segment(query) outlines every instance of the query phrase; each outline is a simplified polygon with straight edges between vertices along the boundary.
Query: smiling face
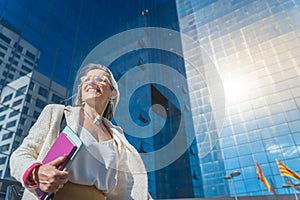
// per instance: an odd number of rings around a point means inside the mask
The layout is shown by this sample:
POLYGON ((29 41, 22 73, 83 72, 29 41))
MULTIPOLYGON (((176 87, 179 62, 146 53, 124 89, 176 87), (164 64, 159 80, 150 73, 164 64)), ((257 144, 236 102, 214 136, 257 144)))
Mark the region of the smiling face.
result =
POLYGON ((107 106, 106 105, 107 103, 110 99, 112 92, 112 87, 108 77, 110 77, 108 73, 100 69, 93 69, 88 72, 85 76, 81 77, 82 86, 81 90, 82 96, 82 101, 83 101, 90 104, 107 106))

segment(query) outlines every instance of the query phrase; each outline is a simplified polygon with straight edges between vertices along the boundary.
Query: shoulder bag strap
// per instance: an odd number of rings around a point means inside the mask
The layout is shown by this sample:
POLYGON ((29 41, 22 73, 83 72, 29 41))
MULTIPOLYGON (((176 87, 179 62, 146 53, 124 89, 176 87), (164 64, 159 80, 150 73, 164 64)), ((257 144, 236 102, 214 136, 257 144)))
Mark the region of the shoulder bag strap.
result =
POLYGON ((62 131, 65 127, 67 125, 66 120, 65 113, 64 115, 64 111, 63 109, 62 116, 62 117, 60 125, 60 132, 58 133, 62 132, 62 131))

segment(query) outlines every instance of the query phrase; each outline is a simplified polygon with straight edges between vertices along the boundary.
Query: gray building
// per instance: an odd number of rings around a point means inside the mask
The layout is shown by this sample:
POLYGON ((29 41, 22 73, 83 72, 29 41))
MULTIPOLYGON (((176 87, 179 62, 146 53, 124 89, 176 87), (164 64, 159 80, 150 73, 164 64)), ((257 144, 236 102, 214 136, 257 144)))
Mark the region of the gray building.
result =
POLYGON ((8 160, 9 156, 21 143, 27 135, 29 130, 38 117, 44 106, 50 103, 64 103, 64 99, 66 99, 67 93, 67 89, 52 81, 50 79, 40 73, 34 71, 11 82, 3 88, 1 95, 0 116, 0 167, 1 178, 9 177, 9 165, 8 160))
POLYGON ((67 89, 56 83, 44 75, 34 70, 41 52, 28 42, 20 37, 20 35, 5 26, 0 25, 0 61, 1 65, 0 70, 1 93, 0 98, 0 178, 6 178, 10 176, 9 169, 9 156, 20 144, 26 136, 30 128, 36 120, 44 106, 49 103, 64 103, 63 101, 67 96, 67 89))
POLYGON ((0 90, 8 83, 12 81, 33 71, 35 67, 40 56, 40 51, 35 47, 31 44, 25 40, 21 38, 21 36, 11 28, 0 23, 0 83, 0 90))

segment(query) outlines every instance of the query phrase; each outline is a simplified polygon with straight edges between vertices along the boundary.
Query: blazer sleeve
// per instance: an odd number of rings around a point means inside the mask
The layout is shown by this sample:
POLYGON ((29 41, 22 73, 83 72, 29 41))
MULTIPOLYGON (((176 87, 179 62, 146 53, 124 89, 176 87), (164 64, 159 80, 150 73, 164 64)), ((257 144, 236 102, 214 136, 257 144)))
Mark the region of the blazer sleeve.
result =
POLYGON ((62 105, 48 104, 42 111, 36 122, 29 131, 28 137, 25 137, 22 143, 12 154, 10 159, 10 163, 11 175, 19 181, 24 185, 22 178, 26 170, 34 163, 39 162, 43 159, 40 155, 42 149, 46 149, 43 151, 48 151, 53 142, 57 136, 58 131, 62 115, 63 109, 59 109, 58 107, 65 107, 62 105))

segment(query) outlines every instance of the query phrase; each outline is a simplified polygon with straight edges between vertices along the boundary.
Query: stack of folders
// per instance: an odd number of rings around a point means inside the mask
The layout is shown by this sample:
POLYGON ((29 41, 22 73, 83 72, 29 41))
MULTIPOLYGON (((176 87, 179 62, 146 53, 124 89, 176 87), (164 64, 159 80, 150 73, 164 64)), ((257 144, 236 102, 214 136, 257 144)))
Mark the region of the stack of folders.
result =
MULTIPOLYGON (((82 146, 82 142, 77 134, 68 126, 67 125, 59 135, 52 146, 42 162, 44 164, 48 163, 52 161, 61 156, 67 156, 67 157, 64 162, 60 164, 57 168, 59 170, 67 170, 70 165, 79 151, 80 147, 82 146)), ((53 193, 47 193, 42 191, 38 188, 37 187, 36 192, 40 200, 49 200, 53 198, 53 193)))

